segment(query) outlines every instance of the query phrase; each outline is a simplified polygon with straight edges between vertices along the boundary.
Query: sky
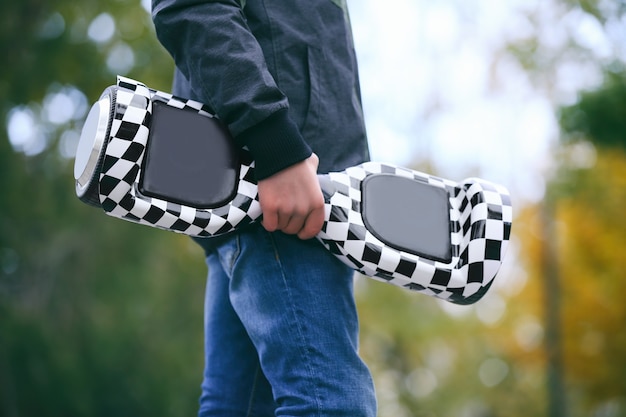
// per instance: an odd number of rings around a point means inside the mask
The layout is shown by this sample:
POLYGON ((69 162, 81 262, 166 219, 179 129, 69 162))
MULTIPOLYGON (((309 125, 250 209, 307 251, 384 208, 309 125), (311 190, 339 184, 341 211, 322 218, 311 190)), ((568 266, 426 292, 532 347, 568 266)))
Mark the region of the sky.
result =
POLYGON ((421 0, 395 0, 390 8, 387 3, 374 0, 351 0, 349 5, 361 76, 361 86, 372 155, 372 159, 407 165, 426 159, 432 160, 438 175, 454 180, 476 175, 505 185, 522 200, 535 201, 543 197, 545 177, 551 167, 552 151, 558 139, 559 130, 554 110, 556 104, 573 104, 578 90, 596 87, 602 80, 598 66, 564 60, 553 68, 555 82, 548 88, 535 84, 511 55, 504 52, 507 43, 538 35, 547 50, 558 50, 572 35, 580 44, 595 50, 601 57, 613 53, 599 22, 582 12, 564 14, 552 1, 530 0, 440 0, 436 2, 421 0), (534 27, 527 17, 532 11, 541 17, 534 27))

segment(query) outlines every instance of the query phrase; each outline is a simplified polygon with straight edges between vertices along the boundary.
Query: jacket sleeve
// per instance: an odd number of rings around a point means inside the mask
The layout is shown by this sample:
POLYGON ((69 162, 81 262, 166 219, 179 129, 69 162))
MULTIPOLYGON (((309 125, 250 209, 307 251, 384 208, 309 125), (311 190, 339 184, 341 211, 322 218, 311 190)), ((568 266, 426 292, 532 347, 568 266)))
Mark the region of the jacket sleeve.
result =
POLYGON ((186 78, 195 94, 208 104, 228 127, 240 146, 247 146, 256 161, 257 179, 262 179, 310 156, 311 150, 304 140, 297 126, 290 117, 288 100, 277 86, 267 67, 260 45, 248 27, 239 0, 152 0, 152 15, 158 39, 173 57, 176 67, 186 78))

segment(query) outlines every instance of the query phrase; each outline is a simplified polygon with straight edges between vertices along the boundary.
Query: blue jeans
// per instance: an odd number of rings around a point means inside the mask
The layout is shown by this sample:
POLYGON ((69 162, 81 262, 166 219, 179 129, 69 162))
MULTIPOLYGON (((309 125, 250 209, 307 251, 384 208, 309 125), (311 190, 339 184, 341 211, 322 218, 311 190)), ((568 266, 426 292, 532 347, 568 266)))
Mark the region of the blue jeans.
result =
POLYGON ((358 320, 353 294, 353 272, 330 254, 315 240, 305 241, 280 233, 269 233, 257 226, 229 238, 208 254, 207 260, 209 271, 205 303, 205 367, 199 416, 249 417, 282 416, 336 416, 355 417, 376 415, 376 403, 372 379, 368 369, 357 354, 358 334, 358 320))

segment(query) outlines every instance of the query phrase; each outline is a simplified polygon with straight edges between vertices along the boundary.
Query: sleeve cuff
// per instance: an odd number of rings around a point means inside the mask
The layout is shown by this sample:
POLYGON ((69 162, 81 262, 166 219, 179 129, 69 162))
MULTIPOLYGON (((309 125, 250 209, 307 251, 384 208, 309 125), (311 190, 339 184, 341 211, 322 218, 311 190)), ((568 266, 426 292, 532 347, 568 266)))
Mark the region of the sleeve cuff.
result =
POLYGON ((263 121, 239 134, 235 139, 240 146, 247 146, 255 161, 256 180, 262 180, 294 164, 306 159, 312 154, 312 150, 304 140, 298 128, 288 115, 288 109, 281 109, 263 121))

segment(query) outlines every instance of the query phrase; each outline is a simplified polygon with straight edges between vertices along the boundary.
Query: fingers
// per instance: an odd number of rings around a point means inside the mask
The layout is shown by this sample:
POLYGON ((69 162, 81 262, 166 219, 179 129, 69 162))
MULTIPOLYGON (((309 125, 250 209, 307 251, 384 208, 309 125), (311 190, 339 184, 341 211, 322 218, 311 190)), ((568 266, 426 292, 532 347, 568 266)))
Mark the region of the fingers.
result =
POLYGON ((324 217, 324 200, 316 173, 318 162, 317 156, 313 154, 308 159, 289 167, 258 183, 259 201, 263 215, 262 225, 267 230, 271 232, 279 230, 285 233, 297 235, 302 239, 308 239, 313 237, 322 229, 324 217))
POLYGON ((323 226, 325 216, 324 207, 322 206, 321 208, 313 211, 309 214, 303 227, 297 233, 298 237, 303 240, 310 239, 316 236, 320 231, 323 226))
POLYGON ((283 226, 278 229, 287 234, 298 234, 303 227, 305 223, 306 219, 306 215, 296 214, 295 213, 290 215, 284 216, 285 221, 283 226))
POLYGON ((263 213, 263 219, 262 224, 265 229, 270 232, 276 231, 278 230, 290 234, 296 234, 301 229, 306 217, 305 215, 299 215, 289 211, 281 212, 269 209, 266 208, 263 213))
POLYGON ((272 232, 278 230, 278 212, 265 209, 263 212, 262 225, 267 231, 272 232))
MULTIPOLYGON (((266 230, 271 232, 279 230, 284 231, 290 223, 292 217, 296 218, 295 210, 293 202, 287 200, 279 195, 273 195, 261 194, 260 202, 262 209, 263 216, 262 225, 266 230)), ((295 227, 295 218, 291 228, 295 227)), ((300 217, 305 217, 306 213, 303 213, 300 217)))
POLYGON ((275 210, 267 209, 264 212, 262 224, 265 229, 271 232, 279 230, 287 234, 293 234, 304 240, 312 238, 319 233, 324 223, 324 218, 325 214, 323 200, 322 204, 314 205, 312 209, 310 207, 304 208, 298 208, 281 212, 275 210), (301 211, 303 210, 311 210, 309 211, 301 211))

